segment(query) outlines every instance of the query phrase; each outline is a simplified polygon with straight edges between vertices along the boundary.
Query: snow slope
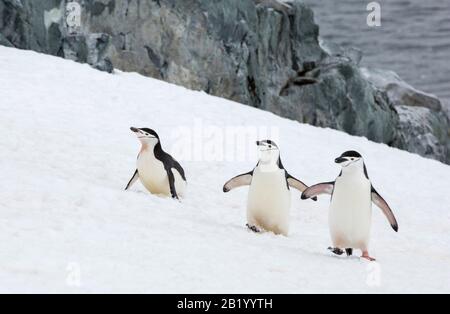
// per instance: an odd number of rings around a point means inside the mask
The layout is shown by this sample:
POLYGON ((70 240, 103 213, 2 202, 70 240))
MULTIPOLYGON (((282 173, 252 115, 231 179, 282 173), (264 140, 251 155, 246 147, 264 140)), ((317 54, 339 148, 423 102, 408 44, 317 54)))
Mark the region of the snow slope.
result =
MULTIPOLYGON (((131 73, 106 74, 77 63, 35 53, 0 47, 0 244, 0 292, 145 292, 179 293, 183 292, 274 293, 323 292, 450 292, 450 166, 329 129, 321 129, 281 118, 269 113, 131 73), (321 197, 320 202, 300 201, 300 194, 294 190, 293 197, 291 233, 289 237, 249 233, 245 227, 246 188, 223 194, 222 184, 234 175, 250 170, 256 163, 253 155, 240 161, 224 158, 211 147, 218 143, 229 153, 236 146, 223 141, 225 130, 240 126, 273 128, 279 137, 283 161, 289 172, 310 184, 334 179, 340 171, 332 160, 345 150, 355 149, 364 154, 372 182, 394 209, 400 224, 400 233, 394 233, 380 211, 374 207, 371 254, 378 258, 378 263, 365 262, 356 257, 348 259, 330 256, 326 249, 330 245, 327 223, 329 197, 321 197), (180 203, 148 194, 139 183, 126 193, 123 189, 133 172, 139 145, 129 126, 152 127, 159 132, 165 148, 174 152, 186 169, 189 182, 188 197, 180 203), (186 147, 179 149, 189 138, 194 140, 186 147), (197 133, 201 122, 203 134, 197 133)), ((244 146, 251 150, 256 149, 249 144, 244 146)))

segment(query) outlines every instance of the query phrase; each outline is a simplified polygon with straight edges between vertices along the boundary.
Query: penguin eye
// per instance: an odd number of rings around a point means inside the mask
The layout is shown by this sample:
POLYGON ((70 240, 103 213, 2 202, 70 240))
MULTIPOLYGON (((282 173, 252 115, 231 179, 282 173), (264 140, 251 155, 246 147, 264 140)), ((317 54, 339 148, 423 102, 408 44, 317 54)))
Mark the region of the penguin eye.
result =
POLYGON ((269 145, 269 148, 272 148, 272 145, 269 145))
POLYGON ((351 158, 352 161, 356 159, 355 158, 351 158))

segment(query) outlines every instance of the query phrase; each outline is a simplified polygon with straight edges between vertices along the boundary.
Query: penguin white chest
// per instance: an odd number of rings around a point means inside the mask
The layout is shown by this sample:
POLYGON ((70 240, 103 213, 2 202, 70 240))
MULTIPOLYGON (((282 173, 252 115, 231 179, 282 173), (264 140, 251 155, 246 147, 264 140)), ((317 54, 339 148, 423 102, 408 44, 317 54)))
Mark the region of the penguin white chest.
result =
POLYGON ((290 192, 287 186, 286 179, 285 170, 279 169, 274 171, 266 172, 256 168, 253 174, 252 182, 249 191, 247 211, 247 216, 249 224, 261 227, 267 231, 271 231, 277 234, 287 235, 289 230, 289 211, 291 203, 291 197, 290 192))
POLYGON ((154 194, 159 194, 170 195, 170 190, 167 172, 164 167, 164 164, 155 157, 153 151, 149 149, 141 151, 137 161, 137 169, 139 174, 139 178, 141 182, 147 190, 154 194))
POLYGON ((335 184, 329 214, 329 223, 331 236, 335 247, 344 248, 355 248, 365 250, 367 249, 370 236, 372 208, 371 201, 371 182, 364 177, 350 174, 337 178, 335 184))

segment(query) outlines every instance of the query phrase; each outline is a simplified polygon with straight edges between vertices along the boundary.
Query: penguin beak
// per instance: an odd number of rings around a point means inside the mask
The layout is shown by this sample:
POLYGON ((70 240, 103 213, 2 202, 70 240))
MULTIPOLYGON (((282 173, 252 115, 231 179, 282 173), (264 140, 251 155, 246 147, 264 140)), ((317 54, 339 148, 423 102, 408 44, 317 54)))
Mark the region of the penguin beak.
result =
POLYGON ((262 142, 260 141, 256 141, 256 145, 259 146, 263 145, 262 144, 262 142))
POLYGON ((140 130, 138 128, 132 127, 131 126, 130 130, 135 133, 138 133, 140 130))
POLYGON ((338 163, 339 164, 347 161, 347 159, 342 157, 339 157, 335 159, 335 163, 338 163))

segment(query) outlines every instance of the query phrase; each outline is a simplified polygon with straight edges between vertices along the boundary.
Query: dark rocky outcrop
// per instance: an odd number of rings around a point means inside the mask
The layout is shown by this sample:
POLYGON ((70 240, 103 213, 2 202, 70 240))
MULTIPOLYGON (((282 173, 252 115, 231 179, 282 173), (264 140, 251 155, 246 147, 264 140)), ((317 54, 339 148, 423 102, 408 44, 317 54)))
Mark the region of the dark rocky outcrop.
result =
POLYGON ((81 29, 75 34, 69 33, 65 21, 66 0, 0 0, 0 44, 52 54, 91 64, 97 68, 110 72, 113 66, 125 71, 134 71, 149 76, 274 112, 279 115, 314 125, 334 128, 444 161, 450 162, 448 138, 448 120, 441 116, 435 99, 416 100, 420 96, 393 98, 390 87, 375 84, 358 66, 363 54, 356 49, 344 50, 337 46, 319 42, 319 27, 314 23, 313 12, 300 1, 285 3, 273 0, 76 0, 82 6, 81 29))
POLYGON ((398 75, 391 71, 371 69, 362 69, 364 77, 373 84, 377 88, 385 92, 391 105, 394 106, 399 115, 398 136, 393 145, 424 156, 437 159, 450 164, 449 153, 450 155, 450 120, 445 108, 437 97, 417 90, 402 80, 398 75))
MULTIPOLYGON (((85 29, 79 34, 73 35, 68 32, 67 24, 65 23, 66 15, 66 4, 71 1, 55 0, 34 1, 28 0, 0 0, 0 44, 24 49, 28 49, 49 54, 63 57, 85 63, 88 63, 101 70, 112 72, 112 63, 108 57, 108 52, 110 36, 105 33, 96 34, 85 29)), ((92 1, 84 1, 89 4, 92 1)))

